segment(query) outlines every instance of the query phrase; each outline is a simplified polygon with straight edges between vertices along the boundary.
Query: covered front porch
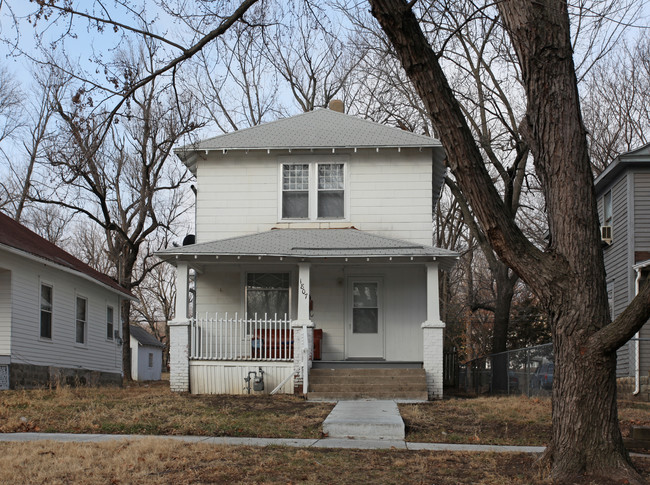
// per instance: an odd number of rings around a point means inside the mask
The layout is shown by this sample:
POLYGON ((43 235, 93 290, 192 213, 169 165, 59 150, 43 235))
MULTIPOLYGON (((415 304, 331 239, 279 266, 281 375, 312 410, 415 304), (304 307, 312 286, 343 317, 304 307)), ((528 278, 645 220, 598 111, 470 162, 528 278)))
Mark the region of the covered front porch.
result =
MULTIPOLYGON (((438 297, 438 266, 449 264, 456 254, 375 236, 368 242, 366 233, 353 230, 317 230, 310 247, 303 241, 294 241, 279 254, 269 253, 273 246, 267 242, 265 252, 249 247, 244 254, 230 254, 222 248, 208 247, 220 242, 183 247, 171 260, 177 267, 177 291, 176 314, 184 316, 171 322, 171 389, 196 393, 245 393, 244 379, 252 372, 264 374, 264 392, 308 393, 310 368, 342 368, 396 367, 425 369, 429 398, 442 398, 442 348, 444 324, 440 321, 438 297), (322 236, 345 236, 345 241, 324 241, 322 236)), ((273 236, 298 236, 295 230, 275 230, 273 236)))

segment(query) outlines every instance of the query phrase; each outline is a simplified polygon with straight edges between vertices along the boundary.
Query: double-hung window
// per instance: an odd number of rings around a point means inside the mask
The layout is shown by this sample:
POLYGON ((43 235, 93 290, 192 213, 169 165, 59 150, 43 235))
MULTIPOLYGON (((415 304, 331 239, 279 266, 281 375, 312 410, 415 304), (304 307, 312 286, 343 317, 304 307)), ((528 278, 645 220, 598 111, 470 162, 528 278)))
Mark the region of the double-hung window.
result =
POLYGON ((113 340, 114 336, 113 337, 114 327, 114 311, 113 307, 109 306, 107 306, 106 319, 107 324, 106 327, 107 333, 106 338, 109 340, 113 340))
POLYGON ((41 288, 40 311, 40 337, 46 339, 52 339, 52 314, 53 290, 51 286, 42 283, 41 288))
POLYGON ((309 216, 309 164, 284 164, 282 174, 282 219, 307 219, 309 216))
POLYGON ((75 333, 75 339, 76 343, 81 344, 85 344, 87 335, 87 299, 79 296, 76 299, 76 310, 75 333))
POLYGON ((285 163, 281 165, 282 186, 281 215, 282 220, 333 220, 346 218, 346 163, 327 161, 321 162, 299 163, 285 163))

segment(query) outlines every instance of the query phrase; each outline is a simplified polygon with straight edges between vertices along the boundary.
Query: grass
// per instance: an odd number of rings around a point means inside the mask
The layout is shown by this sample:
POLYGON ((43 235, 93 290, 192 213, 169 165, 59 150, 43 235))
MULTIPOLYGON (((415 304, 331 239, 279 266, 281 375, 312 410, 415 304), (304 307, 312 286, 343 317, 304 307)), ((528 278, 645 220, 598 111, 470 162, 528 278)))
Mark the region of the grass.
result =
MULTIPOLYGON (((121 441, 96 444, 39 442, 35 443, 0 443, 0 480, 6 484, 74 483, 95 484, 123 484, 130 483, 149 484, 174 483, 339 484, 361 483, 406 485, 413 484, 459 485, 470 484, 500 485, 507 484, 551 485, 534 466, 534 456, 519 454, 415 452, 398 450, 351 450, 301 449, 282 447, 254 448, 180 443, 162 439, 149 438, 132 442, 121 441)), ((635 459, 635 463, 646 477, 650 477, 650 459, 635 459)))
POLYGON ((169 390, 168 383, 159 382, 147 386, 135 384, 124 388, 72 388, 66 387, 48 390, 3 391, 0 395, 0 432, 23 432, 28 431, 85 433, 179 435, 238 436, 282 438, 317 438, 321 436, 321 424, 334 405, 326 403, 310 403, 293 396, 201 396, 173 393, 169 390))
MULTIPOLYGON (((400 404, 399 408, 407 429, 407 441, 418 442, 474 443, 481 444, 546 446, 551 435, 551 403, 549 398, 528 398, 522 395, 512 397, 482 397, 471 399, 454 399, 414 404, 400 404)), ((618 401, 619 421, 623 437, 630 437, 632 425, 650 426, 650 403, 633 401, 618 401)))
MULTIPOLYGON (((62 388, 47 390, 4 391, 0 393, 0 432, 22 432, 26 431, 158 435, 244 436, 278 438, 318 438, 322 436, 322 423, 333 407, 333 403, 314 403, 292 396, 226 396, 212 395, 200 396, 172 393, 165 381, 146 385, 134 384, 124 388, 62 388)), ((406 425, 407 441, 515 445, 547 445, 551 431, 551 408, 549 399, 518 397, 483 397, 471 399, 453 399, 423 403, 398 405, 406 425)), ((650 403, 621 401, 619 405, 619 416, 623 437, 629 436, 633 425, 650 425, 650 403)))

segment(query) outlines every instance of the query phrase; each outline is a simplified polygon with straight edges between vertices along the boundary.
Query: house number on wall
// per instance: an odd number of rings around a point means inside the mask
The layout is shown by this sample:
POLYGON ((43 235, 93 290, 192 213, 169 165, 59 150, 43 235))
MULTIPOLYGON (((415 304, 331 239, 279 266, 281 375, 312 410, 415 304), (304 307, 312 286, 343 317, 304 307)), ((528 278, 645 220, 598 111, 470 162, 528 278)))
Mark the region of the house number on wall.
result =
POLYGON ((308 294, 306 290, 305 289, 304 284, 301 278, 300 283, 300 287, 302 295, 303 294, 305 299, 309 298, 308 297, 308 294))

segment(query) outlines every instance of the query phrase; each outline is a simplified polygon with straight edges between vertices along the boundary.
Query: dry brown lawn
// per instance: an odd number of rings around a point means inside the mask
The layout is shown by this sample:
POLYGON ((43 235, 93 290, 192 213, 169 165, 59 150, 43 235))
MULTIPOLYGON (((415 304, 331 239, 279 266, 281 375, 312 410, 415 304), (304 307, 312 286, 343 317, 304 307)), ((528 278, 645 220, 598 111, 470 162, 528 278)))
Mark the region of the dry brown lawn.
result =
MULTIPOLYGON (((69 483, 92 484, 240 483, 323 484, 429 484, 442 485, 489 484, 493 485, 512 484, 540 485, 549 483, 534 466, 534 457, 522 454, 415 452, 399 450, 366 451, 362 450, 302 449, 279 447, 262 448, 218 446, 202 444, 187 444, 161 439, 148 438, 130 442, 122 441, 98 444, 37 442, 33 443, 0 443, 0 482, 7 484, 52 484, 69 483)), ((650 478, 650 460, 637 459, 636 463, 650 478)))
POLYGON ((110 387, 91 388, 83 387, 75 388, 65 387, 49 390, 4 391, 0 393, 0 432, 23 432, 27 431, 87 433, 177 435, 234 436, 284 438, 317 438, 321 436, 321 424, 334 405, 330 403, 311 403, 295 396, 198 396, 171 392, 167 382, 158 382, 147 385, 135 384, 124 388, 110 387))
MULTIPOLYGON (((414 404, 400 404, 399 408, 407 429, 407 440, 414 442, 434 442, 512 445, 547 445, 551 431, 551 403, 549 398, 528 398, 523 396, 511 397, 483 397, 471 399, 454 399, 414 404)), ((623 437, 629 437, 632 425, 650 426, 650 403, 631 401, 619 401, 619 420, 623 437)))
MULTIPOLYGON (((136 384, 123 388, 62 388, 51 390, 7 391, 0 392, 0 433, 29 431, 52 432, 166 435, 235 436, 282 438, 319 438, 322 434, 322 423, 334 404, 307 402, 298 397, 282 395, 276 396, 200 396, 172 393, 165 381, 146 385, 136 384)), ((407 430, 407 440, 413 442, 433 442, 526 445, 545 445, 550 435, 550 400, 546 398, 506 397, 483 397, 471 399, 453 399, 424 403, 399 405, 407 430)), ((633 425, 650 425, 650 403, 623 401, 618 403, 622 434, 628 436, 633 425)))

